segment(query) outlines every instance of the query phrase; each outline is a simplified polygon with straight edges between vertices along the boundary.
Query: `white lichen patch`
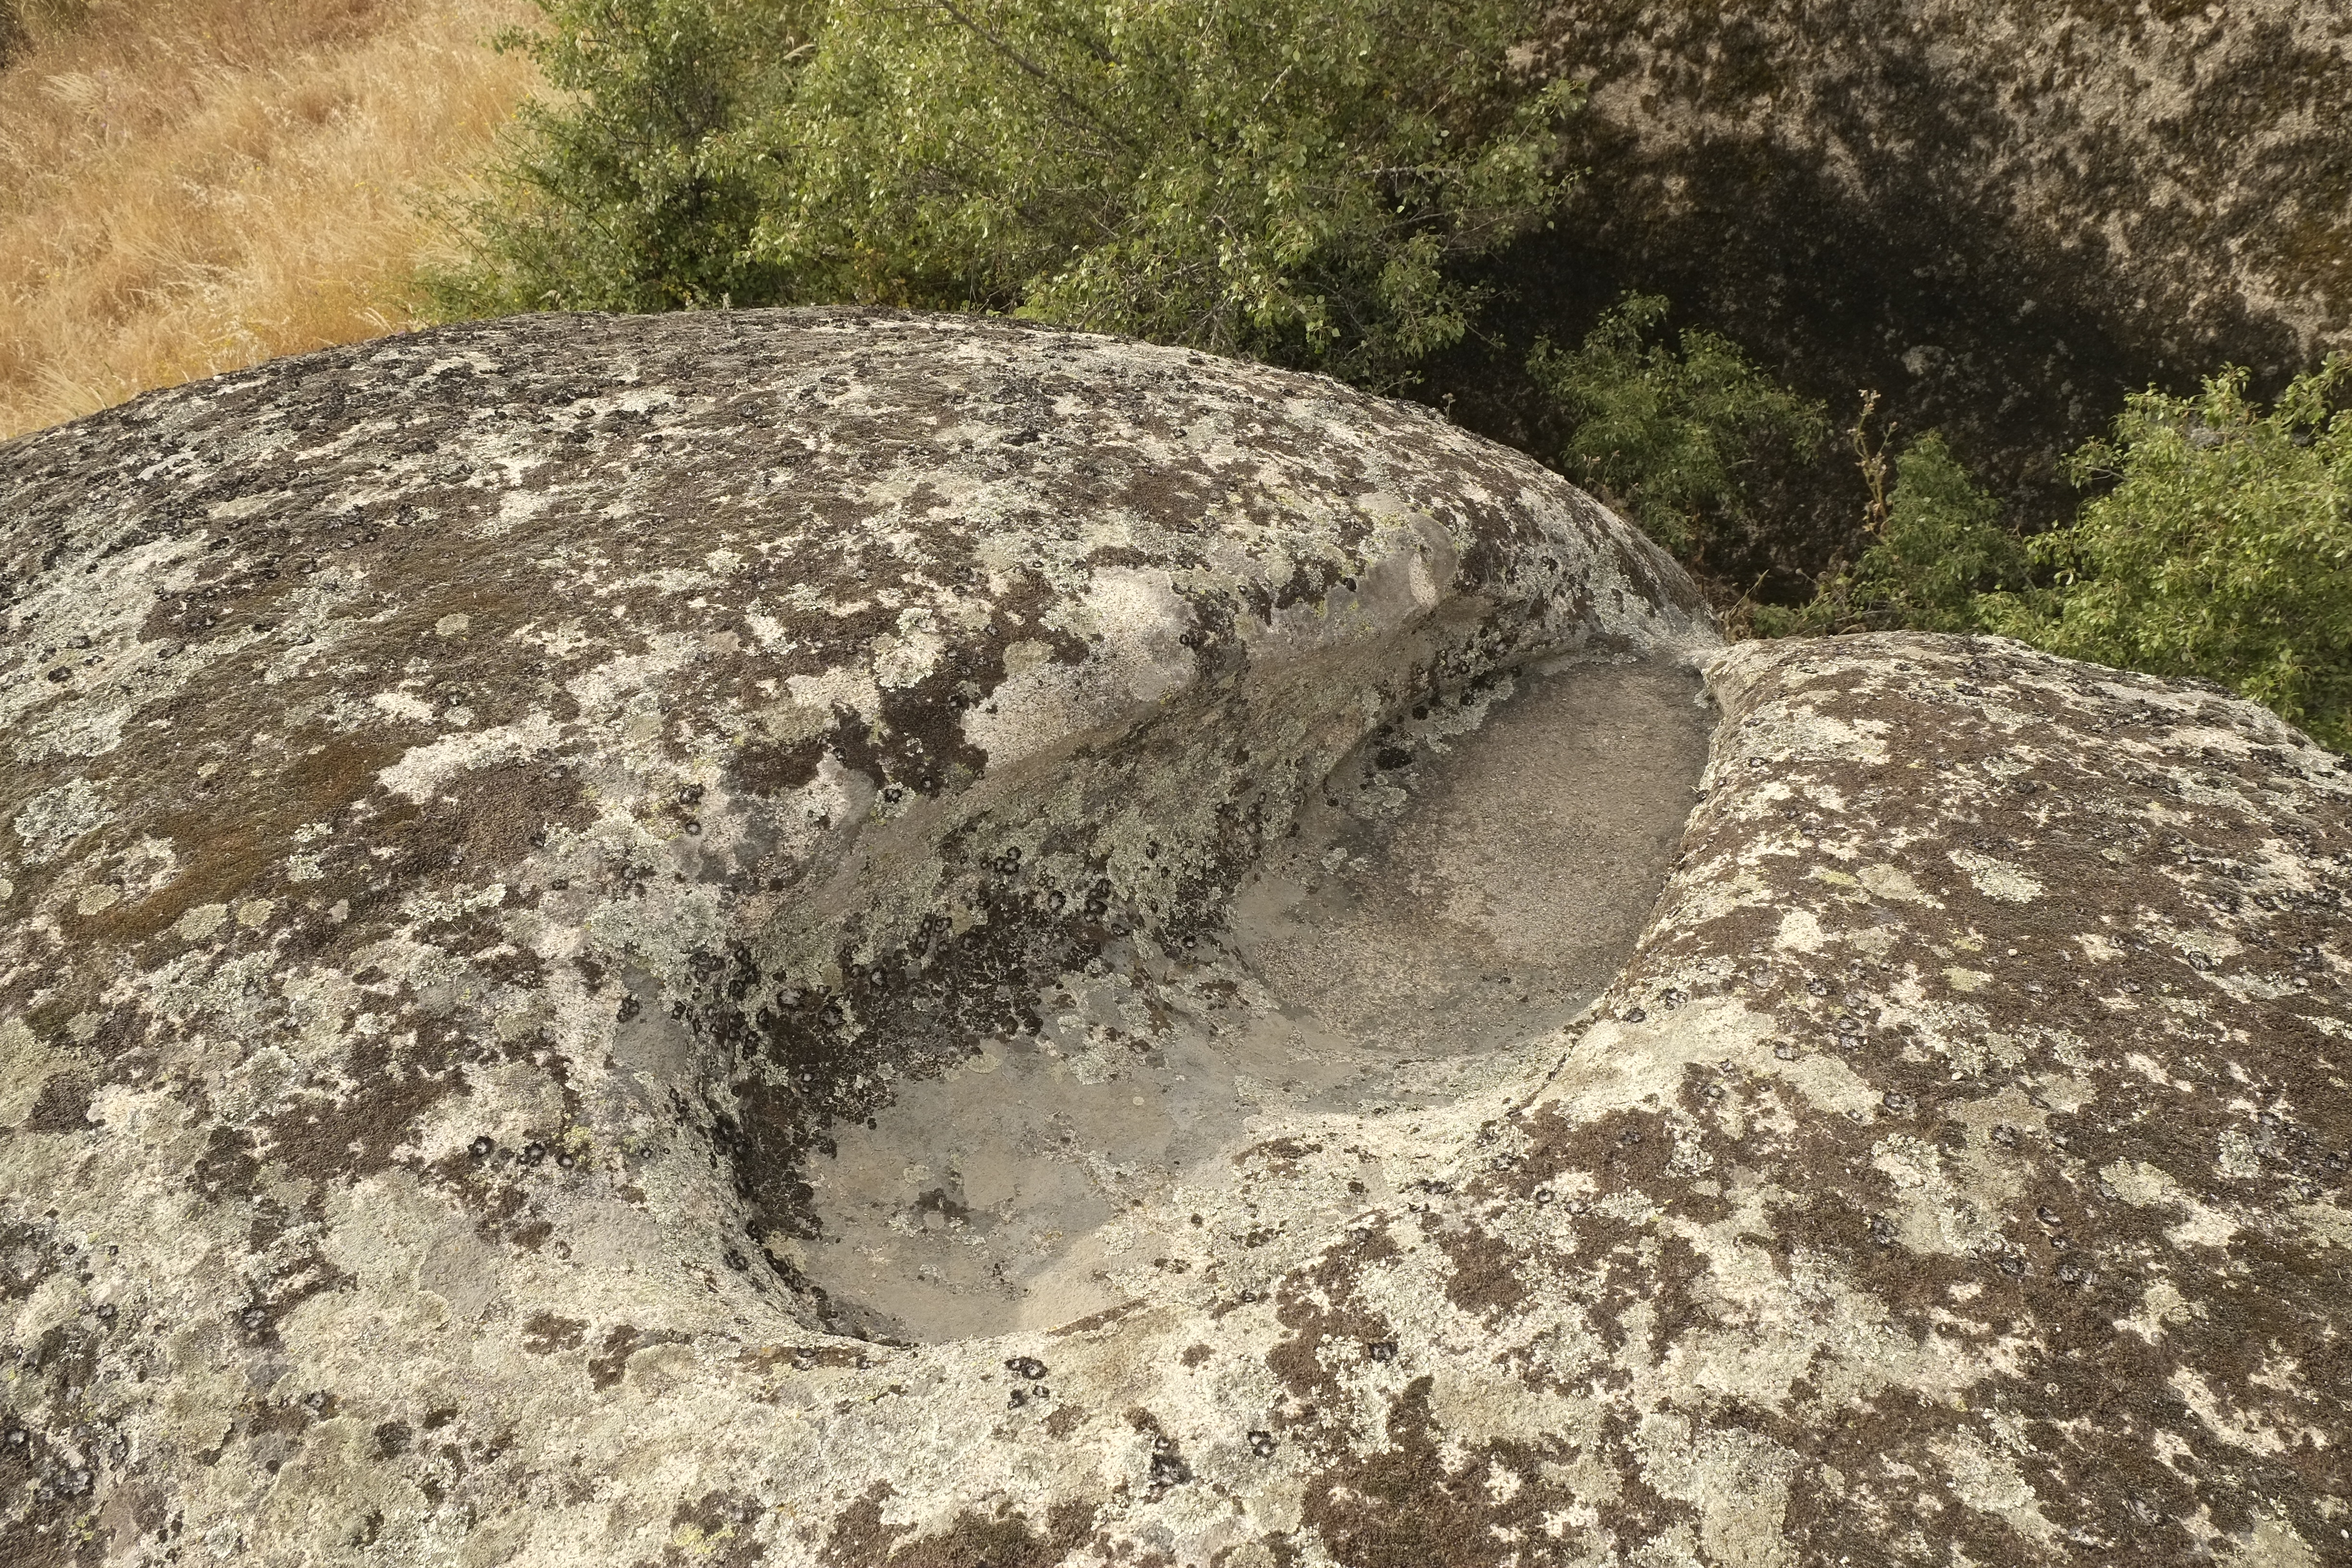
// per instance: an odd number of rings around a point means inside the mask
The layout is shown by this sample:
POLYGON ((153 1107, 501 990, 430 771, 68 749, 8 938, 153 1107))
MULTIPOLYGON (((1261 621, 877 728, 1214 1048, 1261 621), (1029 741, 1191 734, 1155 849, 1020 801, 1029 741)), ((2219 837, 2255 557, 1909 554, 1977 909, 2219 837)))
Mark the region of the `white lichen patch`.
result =
POLYGON ((1988 897, 2008 903, 2029 903, 2042 895, 2042 884, 2018 867, 1970 848, 1962 848, 1950 851, 1948 858, 1967 875, 1977 890, 1988 897))
POLYGON ((19 853, 26 865, 40 866, 52 860, 84 836, 111 819, 112 815, 100 793, 86 779, 75 778, 35 796, 14 815, 11 825, 20 847, 19 853))

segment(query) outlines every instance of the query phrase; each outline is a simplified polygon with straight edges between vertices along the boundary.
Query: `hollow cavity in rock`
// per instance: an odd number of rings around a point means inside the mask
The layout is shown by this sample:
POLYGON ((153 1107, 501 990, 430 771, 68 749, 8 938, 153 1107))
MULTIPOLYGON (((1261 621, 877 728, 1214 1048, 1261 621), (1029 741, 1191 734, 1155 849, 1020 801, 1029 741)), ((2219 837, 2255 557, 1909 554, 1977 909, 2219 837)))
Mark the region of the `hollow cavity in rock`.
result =
MULTIPOLYGON (((1111 1270, 1187 1218, 1165 1202, 1176 1188, 1214 1184, 1263 1116, 1381 1116, 1452 1099, 1510 1070, 1519 1047, 1574 1017, 1620 968, 1652 912, 1703 769, 1713 719, 1693 674, 1653 663, 1583 662, 1518 672, 1478 691, 1412 708, 1348 758, 1234 900, 1220 937, 1126 969, 1072 974, 1039 1005, 1040 1031, 994 1038, 943 1077, 905 1082, 870 1127, 843 1126, 808 1170, 817 1235, 787 1245, 799 1273, 826 1292, 840 1325, 879 1339, 935 1341, 1058 1324, 1118 1304, 1111 1270)), ((1363 1201, 1378 1195, 1378 1163, 1367 1162, 1363 1201)))

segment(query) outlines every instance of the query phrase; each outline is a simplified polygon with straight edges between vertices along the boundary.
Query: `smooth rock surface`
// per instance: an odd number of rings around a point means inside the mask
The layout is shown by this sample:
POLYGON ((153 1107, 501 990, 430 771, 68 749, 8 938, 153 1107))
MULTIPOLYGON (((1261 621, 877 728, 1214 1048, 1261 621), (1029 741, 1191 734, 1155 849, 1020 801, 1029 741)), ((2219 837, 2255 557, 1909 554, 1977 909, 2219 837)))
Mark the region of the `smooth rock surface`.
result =
POLYGON ((1079 335, 889 315, 751 314, 655 320, 524 319, 278 363, 0 447, 0 569, 9 577, 0 880, 0 1559, 12 1563, 1311 1565, 2338 1561, 2352 1542, 2347 1411, 2352 779, 2342 761, 2239 700, 1974 639, 1874 637, 1719 649, 1675 569, 1557 479, 1422 414, 1317 381, 1079 335), (892 1181, 911 1244, 1005 1196, 908 1175, 913 1142, 1018 1082, 1007 1109, 1087 1136, 1077 1158, 1010 1136, 998 1164, 1082 1215, 1003 1299, 936 1293, 916 1336, 812 1256, 892 1181), (1245 1102, 1233 1134, 1201 1112, 1118 1122, 1114 1073, 1160 1089, 1197 1058, 1245 1102), (1617 734, 1645 776, 1564 821, 1529 774, 1600 764, 1617 734), (1389 960, 1418 918, 1476 957, 1448 976, 1389 960), (1702 792, 1660 868, 1677 766, 1711 724, 1702 792), (1642 928, 1597 1002, 1566 1018, 1613 951, 1579 909, 1642 928), (1253 1039, 1288 1078, 1214 1048, 1253 1039), (1049 1322, 1057 1290, 1106 1304, 1049 1322), (1698 662, 1714 710, 1684 710, 1698 662))
POLYGON ((1217 942, 1234 993, 1115 973, 1065 975, 1039 1033, 998 1039, 936 1081, 904 1085, 874 1130, 835 1129, 835 1151, 812 1177, 818 1237, 793 1261, 838 1304, 856 1302, 871 1331, 921 1341, 1059 1324, 1120 1304, 1114 1256, 1139 1245, 1130 1227, 1105 1228, 1208 1172, 1267 1116, 1370 1111, 1444 1102, 1487 1055, 1547 1036, 1607 987, 1647 920, 1686 818, 1714 719, 1690 670, 1571 657, 1501 678, 1471 700, 1420 702, 1339 764, 1287 836, 1245 878, 1217 942))

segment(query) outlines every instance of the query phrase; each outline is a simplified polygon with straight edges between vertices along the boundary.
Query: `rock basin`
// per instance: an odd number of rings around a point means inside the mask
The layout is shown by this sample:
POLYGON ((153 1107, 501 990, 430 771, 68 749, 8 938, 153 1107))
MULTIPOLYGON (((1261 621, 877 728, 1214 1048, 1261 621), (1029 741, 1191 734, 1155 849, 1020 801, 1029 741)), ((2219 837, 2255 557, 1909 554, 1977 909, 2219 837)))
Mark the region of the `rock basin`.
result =
POLYGON ((1458 1097, 1465 1085, 1525 1070, 1524 1047, 1550 1037, 1607 988, 1647 921, 1688 816, 1714 716, 1692 671, 1629 659, 1557 660, 1501 678, 1472 701, 1420 703, 1341 763, 1285 838, 1246 876, 1212 942, 1225 963, 1213 970, 1181 949, 1158 966, 1065 978, 1038 1032, 994 1037, 938 1079, 904 1086, 873 1129, 841 1129, 811 1175, 819 1231, 793 1260, 866 1332, 895 1342, 1055 1327, 1118 1305, 1120 1258, 1170 1248, 1168 1194, 1207 1180, 1269 1120, 1334 1114, 1379 1118, 1458 1097))

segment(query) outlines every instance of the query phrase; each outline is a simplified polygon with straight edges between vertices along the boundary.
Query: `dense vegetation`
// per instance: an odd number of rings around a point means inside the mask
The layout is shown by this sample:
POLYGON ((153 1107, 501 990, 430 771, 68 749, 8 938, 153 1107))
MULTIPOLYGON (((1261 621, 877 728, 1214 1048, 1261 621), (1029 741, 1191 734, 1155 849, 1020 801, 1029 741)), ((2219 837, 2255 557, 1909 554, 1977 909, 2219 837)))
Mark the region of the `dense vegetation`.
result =
POLYGON ((478 262, 442 282, 449 304, 467 310, 561 307, 632 310, 823 300, 998 310, 1331 372, 1386 390, 1410 387, 1421 361, 1469 333, 1486 301, 1466 265, 1549 214, 1562 183, 1555 126, 1576 100, 1570 85, 1524 80, 1508 54, 1538 14, 1533 0, 950 0, 915 6, 868 0, 541 0, 551 28, 520 43, 572 98, 536 111, 496 204, 482 210, 478 262))
MULTIPOLYGON (((566 95, 532 110, 491 199, 475 211, 472 259, 434 280, 445 310, 477 313, 553 307, 642 310, 839 300, 1004 312, 1329 372, 1384 392, 1423 392, 1433 362, 1504 353, 1489 258, 1549 222, 1572 179, 1561 132, 1580 101, 1575 82, 1535 79, 1522 63, 1538 0, 539 0, 546 29, 514 40, 566 95)), ((2342 407, 2352 368, 2340 359, 2298 380, 2267 413, 2248 397, 2244 372, 2222 372, 2195 398, 2145 392, 2072 461, 2079 514, 2005 526, 2001 508, 1933 431, 1895 445, 1867 395, 1839 456, 1828 413, 1710 331, 1667 331, 1668 302, 1637 292, 1607 311, 1573 349, 1542 340, 1508 372, 1536 401, 1537 455, 1592 487, 1711 581, 1737 620, 1769 634, 1901 627, 2005 634, 2080 658, 2229 682, 2339 747, 2352 742, 2352 414, 2342 407), (1810 602, 1755 605, 1725 577, 1729 563, 1773 559, 1772 477, 1850 461, 1859 473, 1850 547, 1808 565, 1810 602)))
POLYGON ((67 32, 81 19, 87 8, 82 0, 0 0, 0 66, 38 43, 67 32))
POLYGON ((2104 485, 2072 524, 2028 542, 2042 585, 1971 599, 1978 624, 2069 656, 2165 674, 2199 675, 2225 682, 2340 750, 2352 750, 2352 413, 2342 397, 2352 379, 2352 359, 2339 356, 2294 382, 2268 413, 2248 399, 2242 369, 2210 378, 2196 399, 2147 392, 2131 396, 2111 439, 2085 445, 2073 461, 2077 483, 2104 485))
POLYGON ((1563 351, 1538 338, 1528 367, 1536 388, 1553 402, 1570 433, 1553 460, 1706 576, 1726 553, 1740 553, 1766 526, 1746 480, 1770 465, 1810 462, 1827 437, 1826 410, 1780 386, 1719 334, 1686 328, 1675 346, 1650 337, 1671 310, 1663 297, 1634 295, 1607 312, 1575 351, 1563 351))

